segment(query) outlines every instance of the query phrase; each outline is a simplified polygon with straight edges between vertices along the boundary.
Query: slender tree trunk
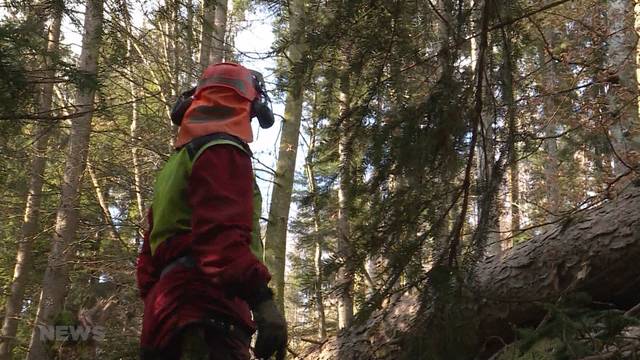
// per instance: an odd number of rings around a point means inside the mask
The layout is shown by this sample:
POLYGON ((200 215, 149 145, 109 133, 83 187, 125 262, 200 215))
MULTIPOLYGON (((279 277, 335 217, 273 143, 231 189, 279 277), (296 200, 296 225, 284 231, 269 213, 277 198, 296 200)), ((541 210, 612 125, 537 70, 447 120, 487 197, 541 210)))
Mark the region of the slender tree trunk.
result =
POLYGON ((164 59, 162 63, 166 64, 168 85, 166 85, 170 92, 170 99, 176 99, 180 91, 177 47, 176 45, 179 41, 176 33, 178 21, 178 7, 179 5, 177 1, 167 1, 165 5, 167 14, 164 16, 160 25, 161 29, 161 37, 163 45, 163 51, 164 59))
POLYGON ((348 116, 350 109, 349 103, 350 99, 349 95, 350 89, 350 77, 345 75, 342 80, 340 94, 340 125, 340 137, 338 141, 339 172, 338 201, 338 221, 337 225, 338 235, 337 248, 339 256, 343 262, 342 266, 338 269, 337 280, 339 285, 338 298, 338 328, 342 329, 350 326, 353 320, 353 302, 354 272, 351 246, 350 241, 350 227, 349 220, 350 218, 348 193, 351 185, 351 146, 348 116))
MULTIPOLYGON (((559 167, 558 154, 558 148, 556 136, 556 120, 559 109, 559 105, 554 96, 550 95, 557 87, 557 81, 558 77, 557 70, 554 60, 551 60, 547 70, 543 76, 543 82, 542 87, 545 94, 543 105, 544 133, 545 139, 543 145, 546 155, 546 161, 544 162, 543 169, 545 181, 545 188, 547 196, 547 209, 548 213, 547 220, 552 221, 556 219, 559 214, 561 206, 560 184, 558 178, 559 167)), ((552 50, 557 42, 557 33, 552 29, 548 29, 544 33, 548 45, 552 50)), ((542 67, 548 58, 544 47, 540 43, 539 54, 542 67)))
POLYGON ((292 37, 292 43, 289 49, 290 68, 289 75, 289 86, 285 106, 285 115, 283 121, 274 185, 269 211, 269 220, 265 236, 265 254, 266 262, 272 274, 272 280, 278 306, 284 310, 284 286, 286 250, 286 240, 291 197, 299 137, 300 125, 302 113, 304 76, 306 72, 301 63, 304 50, 303 33, 305 0, 293 0, 290 4, 290 33, 292 37))
POLYGON ((132 83, 130 83, 132 104, 131 114, 130 137, 132 144, 131 150, 132 152, 132 156, 134 176, 134 190, 136 197, 136 202, 138 214, 138 218, 141 224, 144 220, 145 212, 145 206, 142 194, 142 171, 140 161, 139 149, 136 145, 139 140, 138 137, 138 110, 136 98, 138 93, 136 86, 132 83))
POLYGON ((315 250, 314 254, 315 288, 314 294, 316 305, 318 324, 318 338, 322 340, 327 337, 326 328, 326 322, 324 304, 322 292, 323 277, 322 264, 323 240, 320 234, 320 213, 314 168, 313 164, 314 160, 316 140, 316 129, 314 124, 311 128, 310 144, 305 166, 308 180, 308 189, 312 199, 314 229, 314 233, 315 250))
MULTIPOLYGON (((478 188, 476 209, 477 213, 478 225, 484 217, 488 217, 488 226, 486 232, 485 240, 486 247, 485 251, 487 256, 500 256, 502 252, 502 246, 500 232, 500 215, 501 202, 489 199, 486 197, 494 197, 497 195, 488 190, 490 183, 495 180, 492 171, 493 166, 496 160, 495 143, 495 134, 493 129, 494 121, 494 115, 485 109, 483 109, 478 131, 476 167, 476 179, 478 188), (482 202, 490 201, 493 203, 488 209, 483 210, 482 202)), ((476 39, 471 42, 471 50, 472 68, 477 69, 478 54, 479 50, 476 39)), ((482 77, 484 91, 483 96, 488 100, 492 95, 486 79, 486 74, 483 73, 474 75, 482 77)), ((481 12, 478 10, 484 8, 485 0, 473 0, 472 7, 477 14, 481 12)), ((472 15, 474 32, 480 30, 479 22, 475 20, 477 17, 472 15)), ((486 52, 486 61, 489 62, 492 57, 492 51, 486 52)), ((488 70, 492 67, 487 66, 488 70)))
MULTIPOLYGON (((135 145, 139 142, 138 135, 138 122, 139 118, 138 105, 138 98, 140 94, 139 89, 134 80, 135 69, 131 62, 127 69, 129 80, 129 87, 131 106, 131 113, 130 134, 131 148, 134 178, 134 189, 138 214, 138 224, 141 229, 145 218, 145 207, 142 192, 142 171, 140 161, 139 148, 135 145)), ((131 19, 127 3, 128 2, 124 1, 124 17, 128 35, 127 40, 127 59, 133 57, 133 28, 131 24, 131 19)), ((140 244, 140 231, 136 237, 136 249, 140 244)))
POLYGON ((171 60, 170 64, 172 65, 171 72, 172 77, 171 82, 173 85, 173 95, 177 97, 183 90, 184 85, 183 81, 184 77, 181 76, 182 69, 181 68, 182 59, 186 54, 183 46, 184 42, 181 32, 181 22, 180 13, 181 1, 174 0, 170 2, 171 9, 171 23, 169 27, 170 31, 170 35, 169 39, 171 44, 170 48, 171 60))
POLYGON ((202 26, 199 56, 199 62, 200 72, 204 71, 209 64, 211 56, 213 42, 212 37, 215 26, 216 10, 215 12, 216 4, 216 0, 202 0, 202 26))
MULTIPOLYGON (((518 204, 519 198, 519 171, 517 142, 517 131, 516 106, 514 96, 514 82, 513 73, 515 69, 513 58, 512 43, 507 32, 504 28, 502 31, 502 50, 504 59, 502 70, 502 95, 504 104, 507 108, 506 115, 506 119, 508 130, 508 148, 509 184, 510 214, 511 219, 510 228, 510 232, 511 236, 515 235, 520 229, 520 212, 518 204)), ((512 246, 512 239, 509 244, 502 244, 504 249, 512 246)))
POLYGON ((87 161, 87 172, 89 173, 91 181, 93 185, 96 197, 102 213, 104 221, 105 221, 109 229, 109 233, 111 237, 114 241, 118 241, 122 242, 122 239, 121 239, 112 217, 109 211, 108 205, 98 178, 91 164, 87 161))
POLYGON ((616 75, 618 79, 618 84, 611 84, 608 91, 609 105, 613 123, 610 128, 611 138, 615 152, 614 159, 614 173, 619 174, 624 173, 628 166, 636 166, 630 158, 631 151, 640 152, 640 124, 638 112, 638 85, 636 59, 637 53, 636 46, 638 37, 634 29, 635 24, 634 15, 634 1, 628 0, 609 0, 607 14, 609 36, 608 41, 608 48, 609 70, 612 75, 616 75))
MULTIPOLYGON (((640 93, 640 45, 635 41, 636 69, 635 73, 636 83, 636 91, 640 93)), ((634 12, 634 28, 636 36, 640 33, 640 2, 635 1, 634 12)), ((636 144, 640 144, 640 124, 636 123, 632 128, 630 132, 631 137, 636 144)), ((636 106, 638 110, 638 115, 640 118, 640 96, 638 96, 636 106)))
POLYGON ((55 228, 51 243, 51 250, 42 285, 42 289, 35 322, 31 337, 27 360, 43 360, 49 358, 44 340, 41 336, 40 326, 51 326, 54 322, 61 309, 66 296, 68 283, 68 261, 78 224, 78 216, 77 211, 80 183, 86 164, 93 110, 98 58, 101 41, 103 10, 103 2, 99 0, 88 0, 86 7, 81 55, 79 59, 79 68, 86 78, 86 82, 80 85, 76 98, 77 118, 73 119, 67 152, 62 187, 61 203, 57 211, 55 228))
MULTIPOLYGON (((28 274, 31 268, 32 260, 32 245, 38 229, 43 183, 44 172, 46 165, 46 151, 53 124, 49 119, 36 127, 33 159, 31 165, 24 216, 19 239, 14 272, 9 295, 6 301, 5 314, 2 329, 2 341, 0 345, 0 359, 5 360, 10 359, 21 311, 28 274)), ((45 77, 50 80, 55 76, 55 66, 51 55, 58 51, 59 45, 61 22, 63 9, 61 4, 55 4, 48 32, 48 42, 43 67, 45 77)), ((50 81, 42 85, 39 101, 38 115, 44 118, 50 118, 54 82, 50 81)))
MULTIPOLYGON (((547 196, 547 209, 548 213, 547 220, 552 221, 558 217, 561 204, 561 199, 558 176, 558 154, 557 141, 553 128, 549 126, 545 131, 544 135, 547 137, 544 141, 544 147, 546 154, 546 160, 544 166, 545 187, 547 196)), ((545 105, 546 110, 554 107, 553 105, 545 105)), ((551 100, 547 101, 544 102, 552 102, 551 100)))
POLYGON ((186 3, 186 15, 187 13, 186 32, 187 32, 185 49, 186 53, 185 63, 187 75, 185 80, 188 85, 191 85, 197 77, 195 70, 195 65, 192 50, 196 48, 196 42, 194 34, 194 7, 193 0, 188 0, 186 3))
POLYGON ((228 5, 227 0, 216 0, 215 16, 212 40, 212 46, 209 63, 219 63, 227 60, 228 55, 227 52, 227 44, 225 40, 227 32, 227 15, 228 5))

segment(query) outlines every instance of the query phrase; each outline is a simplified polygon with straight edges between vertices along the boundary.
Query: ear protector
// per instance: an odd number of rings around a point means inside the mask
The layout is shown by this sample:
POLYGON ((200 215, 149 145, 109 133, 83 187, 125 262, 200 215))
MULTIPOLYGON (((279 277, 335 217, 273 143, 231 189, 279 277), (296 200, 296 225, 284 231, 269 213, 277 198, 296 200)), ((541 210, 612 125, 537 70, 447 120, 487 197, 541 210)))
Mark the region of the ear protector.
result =
POLYGON ((258 94, 257 98, 253 100, 251 107, 251 117, 257 117, 261 128, 270 128, 274 123, 274 116, 271 107, 271 102, 266 90, 264 79, 261 73, 254 70, 250 70, 255 88, 258 94))
POLYGON ((184 116, 186 112, 190 106, 193 100, 193 97, 196 91, 197 87, 194 87, 184 92, 179 96, 171 110, 170 117, 173 124, 180 126, 182 122, 184 116))
MULTIPOLYGON (((250 70, 254 87, 258 95, 251 103, 251 114, 250 118, 257 117, 260 125, 263 128, 270 128, 274 123, 274 116, 271 107, 271 102, 266 90, 264 79, 261 73, 253 70, 250 70)), ((192 103, 197 87, 193 87, 180 95, 173 106, 170 114, 171 120, 175 125, 180 126, 186 112, 192 103)))

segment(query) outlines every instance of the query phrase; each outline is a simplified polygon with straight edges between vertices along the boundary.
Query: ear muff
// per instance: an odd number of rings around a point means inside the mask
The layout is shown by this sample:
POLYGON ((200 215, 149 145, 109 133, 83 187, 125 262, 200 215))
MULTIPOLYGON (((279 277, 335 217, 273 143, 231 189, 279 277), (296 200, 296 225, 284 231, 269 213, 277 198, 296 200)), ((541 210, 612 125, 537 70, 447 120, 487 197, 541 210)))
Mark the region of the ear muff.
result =
POLYGON ((178 98, 172 109, 170 114, 171 120, 175 125, 180 126, 182 122, 184 116, 186 112, 190 106, 193 100, 193 96, 196 91, 196 87, 194 87, 182 93, 178 98))
POLYGON ((269 128, 273 125, 275 120, 270 104, 270 99, 267 94, 262 73, 252 70, 251 71, 251 75, 252 73, 255 88, 259 95, 253 100, 251 110, 251 117, 257 117, 261 128, 269 128))
POLYGON ((257 99, 252 102, 252 116, 256 116, 259 122, 261 128, 270 128, 274 123, 275 119, 272 111, 269 105, 268 101, 261 100, 257 99))

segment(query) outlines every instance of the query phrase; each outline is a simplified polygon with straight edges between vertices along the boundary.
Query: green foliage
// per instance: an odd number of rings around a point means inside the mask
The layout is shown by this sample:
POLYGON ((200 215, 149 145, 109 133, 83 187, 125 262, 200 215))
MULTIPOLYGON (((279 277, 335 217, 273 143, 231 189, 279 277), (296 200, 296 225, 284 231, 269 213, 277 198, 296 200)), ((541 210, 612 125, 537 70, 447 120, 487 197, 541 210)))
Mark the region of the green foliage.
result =
POLYGON ((0 68, 0 102, 0 119, 3 123, 2 130, 4 136, 16 131, 17 114, 25 114, 23 110, 34 101, 36 92, 34 90, 33 82, 29 81, 26 58, 30 57, 41 44, 41 40, 33 34, 36 29, 34 24, 17 21, 1 21, 0 26, 0 68))
POLYGON ((623 311, 612 309, 593 309, 590 305, 589 295, 577 293, 557 304, 548 304, 544 306, 548 313, 542 324, 535 329, 527 328, 517 329, 518 341, 500 359, 516 359, 545 358, 556 360, 569 360, 599 354, 608 346, 615 346, 623 339, 622 330, 630 326, 636 326, 640 324, 640 320, 625 315, 623 311))
POLYGON ((477 325, 474 310, 469 304, 467 296, 469 296, 461 285, 459 274, 457 270, 444 266, 436 266, 429 271, 427 275, 428 290, 423 293, 422 303, 424 304, 420 317, 424 316, 425 321, 411 331, 410 335, 405 340, 406 344, 402 359, 446 360, 444 359, 459 360, 468 359, 474 352, 475 343, 477 339, 477 325), (438 329, 438 331, 426 333, 427 329, 438 329))

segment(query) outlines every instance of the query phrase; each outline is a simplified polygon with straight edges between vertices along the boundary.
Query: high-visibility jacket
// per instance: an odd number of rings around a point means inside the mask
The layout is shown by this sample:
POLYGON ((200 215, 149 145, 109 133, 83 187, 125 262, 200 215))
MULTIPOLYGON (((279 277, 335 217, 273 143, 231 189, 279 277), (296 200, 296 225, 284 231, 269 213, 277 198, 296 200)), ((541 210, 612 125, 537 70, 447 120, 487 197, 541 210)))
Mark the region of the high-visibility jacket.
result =
POLYGON ((165 348, 178 331, 188 324, 212 318, 228 320, 250 334, 256 330, 246 300, 254 298, 256 292, 270 281, 270 274, 262 262, 262 247, 259 236, 260 195, 254 180, 249 149, 245 143, 227 134, 214 134, 194 139, 172 155, 158 176, 154 190, 154 198, 149 215, 150 226, 145 236, 143 247, 138 259, 137 272, 138 285, 145 305, 141 343, 143 348, 156 350, 165 348), (186 256, 194 260, 193 266, 171 266, 186 256))

